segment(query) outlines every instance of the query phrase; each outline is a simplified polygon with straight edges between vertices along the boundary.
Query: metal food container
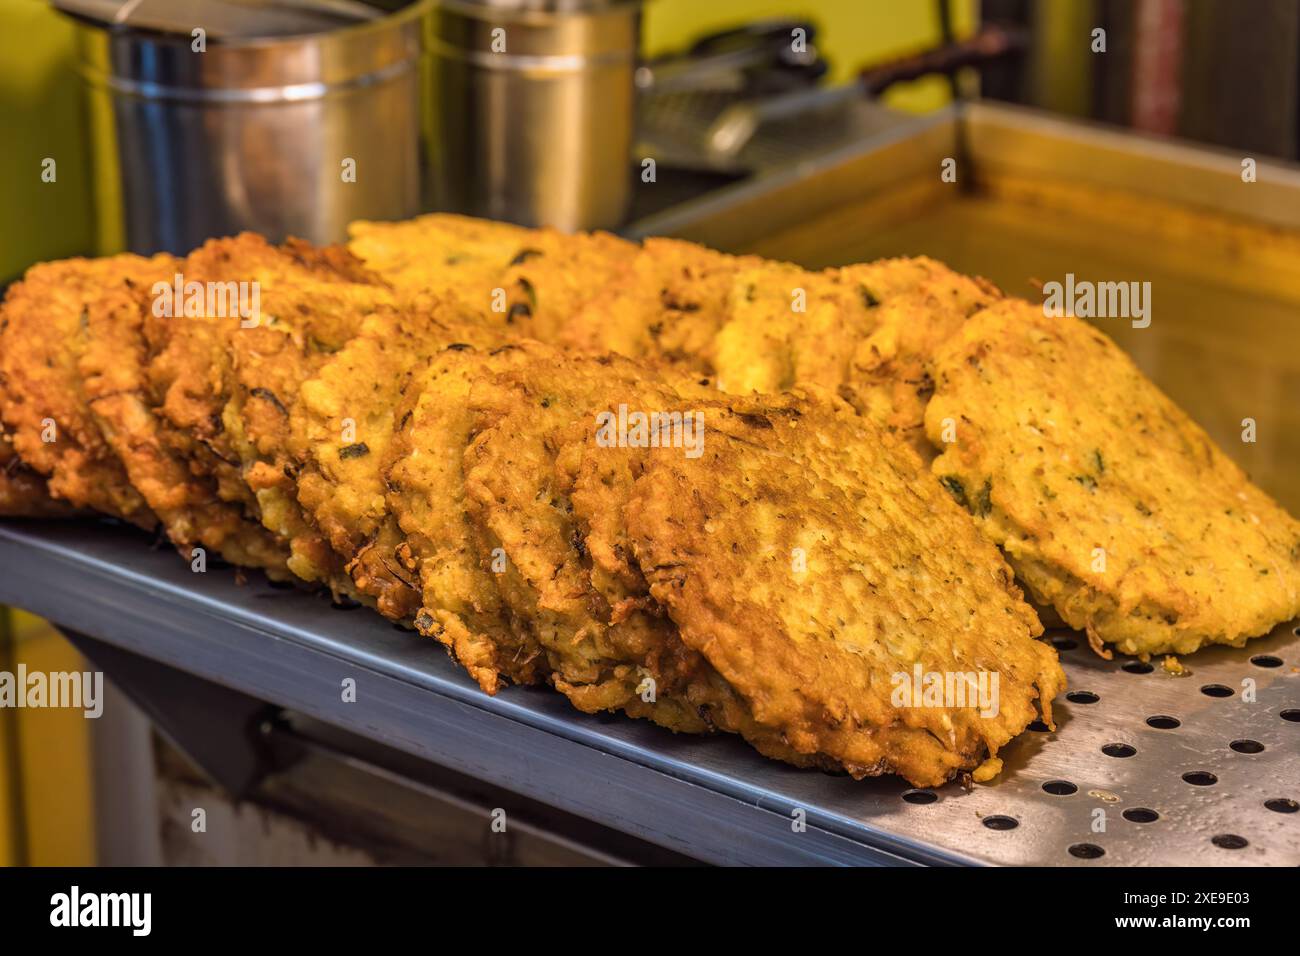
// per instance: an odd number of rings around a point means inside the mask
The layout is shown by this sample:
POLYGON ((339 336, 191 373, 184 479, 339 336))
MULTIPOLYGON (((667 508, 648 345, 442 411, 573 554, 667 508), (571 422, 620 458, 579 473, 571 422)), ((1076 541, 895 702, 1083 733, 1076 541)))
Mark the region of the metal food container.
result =
POLYGON ((431 199, 433 208, 511 221, 530 226, 549 225, 568 230, 620 226, 629 201, 635 110, 634 73, 639 42, 640 4, 637 0, 440 0, 429 21, 430 79, 429 98, 431 199))
POLYGON ((86 82, 93 159, 98 252, 186 252, 208 238, 250 229, 276 240, 292 234, 321 244, 345 239, 347 222, 361 218, 398 220, 422 211, 420 92, 421 24, 430 3, 419 0, 388 17, 327 32, 267 39, 206 38, 206 50, 196 53, 191 36, 143 30, 76 17, 79 66, 86 82))

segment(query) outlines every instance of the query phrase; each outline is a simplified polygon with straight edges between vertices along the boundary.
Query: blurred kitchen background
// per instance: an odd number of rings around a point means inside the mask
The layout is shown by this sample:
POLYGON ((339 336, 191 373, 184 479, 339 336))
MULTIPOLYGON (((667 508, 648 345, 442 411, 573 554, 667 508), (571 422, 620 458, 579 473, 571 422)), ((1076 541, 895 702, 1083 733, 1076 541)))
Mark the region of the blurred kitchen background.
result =
MULTIPOLYGON (((340 241, 348 218, 396 218, 436 207, 570 227, 600 225, 638 235, 661 232, 818 266, 891 254, 930 254, 1031 298, 1042 281, 1065 276, 1154 283, 1152 328, 1105 327, 1269 491, 1298 513, 1300 509, 1300 174, 1300 2, 1286 0, 649 0, 644 4, 574 0, 561 20, 519 11, 556 4, 463 0, 434 25, 387 32, 373 45, 282 42, 281 51, 225 51, 214 34, 206 61, 187 58, 188 37, 108 31, 116 1, 66 0, 84 16, 76 21, 42 0, 0 0, 0 283, 40 260, 125 249, 185 251, 209 234, 245 227, 340 241), (321 82, 360 100, 342 128, 353 141, 334 143, 335 122, 296 98, 267 107, 255 87, 268 79, 299 93, 321 82), (605 71, 569 87, 527 83, 530 68, 586 54, 605 71), (514 68, 484 61, 497 22, 519 23, 514 68), (370 149, 357 174, 366 192, 339 183, 337 158, 370 149), (1238 437, 1244 417, 1258 420, 1259 442, 1245 446, 1238 437), (941 162, 957 158, 957 183, 940 180, 941 162), (57 179, 41 181, 45 159, 57 160, 57 179), (402 101, 403 82, 431 101, 402 101)), ((574 862, 592 844, 636 860, 648 852, 543 813, 507 857, 461 822, 506 799, 441 774, 406 790, 318 753, 236 803, 225 799, 121 697, 98 723, 61 710, 0 710, 0 863, 181 862, 574 862), (199 792, 230 839, 191 843, 185 813, 199 792), (414 825, 427 799, 441 800, 442 831, 414 825), (376 804, 392 810, 363 832, 351 823, 376 804)), ((0 619, 0 670, 74 668, 78 654, 46 624, 16 612, 0 619)), ((140 1, 132 16, 179 17, 203 3, 140 1)))
MULTIPOLYGON (((778 0, 652 0, 644 4, 594 1, 570 6, 640 10, 639 121, 632 158, 655 156, 661 164, 654 189, 639 189, 636 173, 623 220, 646 214, 744 175, 801 160, 894 120, 862 105, 869 97, 902 114, 923 114, 945 106, 955 93, 1026 104, 1063 114, 1285 159, 1296 159, 1300 106, 1300 7, 1294 0, 1254 0, 1247 6, 1223 0, 841 0, 795 3, 778 0), (733 135, 725 149, 711 148, 707 136, 736 104, 775 107, 740 146, 733 135), (982 23, 1006 27, 1005 42, 967 55, 978 66, 954 70, 964 58, 941 53, 978 33, 982 23), (791 54, 791 28, 807 29, 805 52, 791 54), (934 56, 917 67, 898 69, 898 62, 928 51, 934 56), (1094 53, 1093 30, 1105 30, 1104 53, 1094 53)), ((115 119, 86 92, 102 84, 83 80, 103 68, 86 38, 103 31, 104 11, 126 7, 134 20, 153 23, 205 9, 202 0, 65 0, 63 7, 87 14, 80 24, 44 0, 0 0, 0 117, 7 145, 0 156, 0 200, 9 227, 0 238, 0 281, 10 280, 33 261, 131 244, 112 220, 116 206, 155 210, 152 196, 122 196, 123 186, 104 180, 116 174, 131 187, 131 167, 180 160, 199 165, 204 156, 156 146, 143 150, 103 132, 115 119), (47 157, 57 159, 58 181, 31 188, 32 174, 47 157), (107 169, 113 152, 126 170, 107 169)), ((154 101, 134 129, 173 134, 177 131, 154 101)), ((571 43, 618 45, 628 40, 617 31, 589 31, 571 43)), ((143 246, 163 246, 173 237, 155 224, 143 246)), ((455 205, 425 193, 417 206, 455 205)), ((151 94, 131 90, 116 103, 145 99, 151 94)), ((755 122, 741 110, 730 130, 755 122)), ((511 7, 509 0, 485 0, 485 6, 511 7)), ((617 126, 618 119, 606 113, 596 119, 617 126)), ((175 239, 176 252, 193 244, 175 239)))

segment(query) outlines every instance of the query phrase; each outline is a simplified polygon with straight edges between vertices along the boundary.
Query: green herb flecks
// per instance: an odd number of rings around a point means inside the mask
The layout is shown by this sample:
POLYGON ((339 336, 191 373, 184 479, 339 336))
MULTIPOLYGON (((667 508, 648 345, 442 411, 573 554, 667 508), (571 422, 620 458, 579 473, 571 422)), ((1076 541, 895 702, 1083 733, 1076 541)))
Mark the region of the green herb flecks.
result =
POLYGON ((255 387, 249 392, 252 396, 260 398, 270 403, 283 415, 288 416, 289 412, 279 399, 271 390, 263 387, 255 387))
POLYGON ((963 507, 969 509, 968 503, 964 486, 960 479, 950 475, 941 476, 940 482, 949 492, 957 503, 963 507))
POLYGON ((517 281, 527 299, 530 310, 535 311, 537 307, 537 296, 535 288, 527 278, 520 277, 517 281))
POLYGON ((530 258, 543 256, 542 251, 534 248, 523 248, 515 255, 510 262, 510 266, 516 266, 525 262, 530 258))
POLYGON ((1097 481, 1093 476, 1086 474, 1071 476, 1071 480, 1075 481, 1091 493, 1095 493, 1097 486, 1097 481))
POLYGON ((359 458, 368 455, 370 451, 368 447, 365 443, 357 443, 343 447, 339 451, 339 458, 345 460, 359 458))

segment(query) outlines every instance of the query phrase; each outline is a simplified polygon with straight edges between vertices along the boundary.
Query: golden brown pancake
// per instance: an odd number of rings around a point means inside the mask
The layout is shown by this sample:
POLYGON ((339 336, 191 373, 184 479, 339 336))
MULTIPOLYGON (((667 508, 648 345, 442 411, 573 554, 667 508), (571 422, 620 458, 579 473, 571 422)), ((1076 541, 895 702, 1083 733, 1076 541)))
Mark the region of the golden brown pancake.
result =
POLYGON ((499 336, 487 328, 467 322, 459 309, 428 299, 422 307, 383 307, 365 318, 355 336, 303 383, 289 420, 290 447, 294 461, 297 501, 335 553, 340 556, 359 593, 373 599, 381 613, 396 620, 412 620, 421 603, 421 590, 404 548, 404 535, 388 508, 384 470, 399 421, 395 412, 410 376, 429 357, 456 343, 488 348, 499 343, 499 336))
POLYGON ((420 632, 437 638, 488 694, 495 694, 504 681, 535 684, 550 676, 545 655, 525 622, 514 621, 498 590, 491 559, 469 517, 462 463, 477 417, 469 409, 469 392, 476 380, 498 374, 526 360, 528 350, 508 345, 490 349, 475 348, 467 343, 455 343, 430 357, 411 374, 395 413, 396 429, 384 471, 388 509, 405 539, 393 548, 394 558, 419 581, 420 609, 414 621, 420 632))
POLYGON ((301 579, 325 583, 339 593, 351 593, 352 586, 341 562, 298 507, 294 487, 294 464, 288 452, 288 419, 297 402, 299 386, 356 333, 367 313, 394 300, 391 291, 341 247, 316 248, 294 239, 279 248, 250 233, 229 239, 212 240, 189 255, 181 266, 185 280, 203 283, 245 283, 248 290, 257 289, 259 314, 249 319, 237 314, 153 323, 147 336, 150 346, 149 379, 167 440, 198 474, 211 476, 220 498, 257 517, 288 555, 288 566, 301 579))
MULTIPOLYGON (((944 344, 957 336, 968 317, 1002 297, 996 288, 978 278, 973 279, 948 270, 928 260, 904 260, 931 267, 917 284, 883 293, 872 330, 854 343, 850 371, 840 393, 858 412, 904 440, 927 462, 933 457, 933 450, 925 436, 924 422, 925 409, 933 392, 935 355, 944 344)), ((863 273, 878 263, 852 268, 863 273)))
POLYGON ((145 334, 146 316, 156 323, 205 321, 198 318, 153 316, 154 293, 149 289, 123 287, 106 292, 86 305, 84 327, 85 342, 78 365, 89 409, 108 446, 116 453, 134 489, 141 494, 176 548, 188 561, 197 557, 199 549, 220 555, 225 561, 265 570, 278 580, 290 577, 285 561, 287 552, 253 515, 246 514, 240 505, 221 500, 212 476, 196 473, 164 437, 164 421, 154 413, 147 382, 148 343, 145 334))
POLYGON ((491 304, 484 292, 500 285, 498 278, 531 239, 533 230, 505 223, 440 213, 394 222, 357 221, 350 224, 348 248, 367 268, 382 276, 401 296, 417 296, 429 293, 444 301, 460 301, 472 310, 490 310, 491 304))
POLYGON ((16 452, 25 466, 47 479, 50 494, 78 508, 90 508, 149 529, 157 523, 143 496, 131 486, 125 469, 101 433, 87 405, 78 368, 85 342, 86 308, 103 295, 125 289, 147 288, 157 279, 172 275, 174 260, 162 254, 150 260, 129 254, 99 259, 73 259, 35 265, 7 292, 0 317, 0 410, 16 452))
POLYGON ((0 517, 71 517, 80 513, 67 503, 51 498, 45 480, 39 475, 22 464, 0 422, 0 517))
POLYGON ((933 472, 972 513, 982 531, 1001 548, 1035 599, 1053 607, 1070 626, 1085 631, 1099 652, 1107 643, 1128 654, 1189 653, 1206 644, 1241 644, 1300 614, 1300 524, 1267 496, 1101 331, 1074 317, 1044 317, 1042 306, 1007 299, 969 319, 936 360, 936 392, 926 412, 927 435, 940 453, 933 472))
POLYGON ((662 647, 663 633, 647 615, 626 615, 616 620, 591 585, 589 564, 567 492, 571 479, 558 460, 566 446, 580 453, 582 443, 593 433, 595 417, 601 410, 676 402, 679 396, 666 379, 640 365, 617 356, 579 357, 534 342, 517 346, 526 355, 507 371, 475 380, 469 396, 475 420, 473 436, 464 457, 464 479, 471 518, 479 532, 480 555, 501 569, 493 575, 503 602, 516 621, 528 622, 536 644, 546 654, 553 684, 583 711, 620 710, 678 730, 701 732, 710 726, 689 703, 672 693, 673 677, 650 673, 655 660, 672 656, 662 647), (655 679, 657 692, 648 695, 643 687, 647 675, 655 679))
POLYGON ((1050 702, 1065 684, 1054 650, 1033 638, 1042 631, 1003 559, 927 474, 915 454, 880 431, 819 399, 706 411, 705 452, 696 459, 665 448, 649 453, 626 510, 631 550, 655 600, 667 609, 686 646, 701 653, 746 703, 758 724, 777 730, 794 753, 831 759, 856 777, 895 771, 919 787, 939 784, 959 771, 973 769, 1040 716, 1051 723, 1050 702), (991 708, 955 697, 898 696, 915 675, 918 689, 933 677, 963 688, 966 675, 992 693, 991 708))
POLYGON ((613 351, 628 357, 676 363, 691 371, 710 372, 713 366, 715 337, 728 318, 728 305, 735 278, 743 270, 771 265, 758 257, 729 255, 681 240, 649 238, 616 277, 605 282, 573 318, 558 340, 563 344, 595 352, 613 351))

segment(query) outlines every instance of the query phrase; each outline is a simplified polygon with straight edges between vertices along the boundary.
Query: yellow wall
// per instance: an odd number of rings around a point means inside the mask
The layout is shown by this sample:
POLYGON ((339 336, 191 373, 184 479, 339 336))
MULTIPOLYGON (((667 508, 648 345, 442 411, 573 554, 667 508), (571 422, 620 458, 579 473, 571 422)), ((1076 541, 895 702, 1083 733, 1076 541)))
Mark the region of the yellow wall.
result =
POLYGON ((69 22, 53 12, 44 0, 0 0, 0 129, 4 133, 0 151, 0 282, 16 277, 30 263, 90 251, 93 242, 90 187, 78 81, 73 69, 72 34, 69 22), (56 159, 58 177, 55 183, 41 182, 41 162, 47 157, 56 159))
MULTIPOLYGON (((0 282, 14 277, 31 262, 86 252, 92 241, 89 185, 78 81, 73 70, 71 27, 41 0, 0 0, 0 161, 0 282), (56 159, 58 178, 53 184, 40 181, 41 163, 46 156, 56 159)), ((93 862, 94 845, 87 720, 78 712, 47 710, 0 710, 0 865, 17 862, 25 844, 25 861, 40 865, 83 865, 93 862), (21 806, 26 826, 23 833, 15 833, 13 825, 21 806)), ((30 669, 49 671, 81 669, 80 659, 67 642, 42 621, 0 608, 0 668, 11 670, 21 661, 30 669)))
MULTIPOLYGON (((45 708, 0 711, 0 738, 0 824, 0 863, 7 865, 24 861, 31 865, 87 866, 95 862, 95 838, 90 747, 90 722, 80 710, 45 708), (22 808, 23 834, 11 832, 17 806, 22 808), (19 771, 16 780, 11 770, 14 755, 10 747, 16 735, 19 771), (18 859, 25 846, 25 860, 18 859)), ((22 612, 9 612, 8 653, 0 655, 0 667, 13 672, 21 661, 29 671, 54 672, 83 670, 88 666, 67 641, 44 622, 22 612)))
MULTIPOLYGON (((9 866, 17 862, 20 850, 17 828, 18 798, 17 788, 19 781, 12 771, 17 762, 17 750, 14 745, 17 732, 17 712, 0 708, 0 866, 9 866)), ((0 607, 0 670, 11 670, 14 659, 10 612, 0 607)))

